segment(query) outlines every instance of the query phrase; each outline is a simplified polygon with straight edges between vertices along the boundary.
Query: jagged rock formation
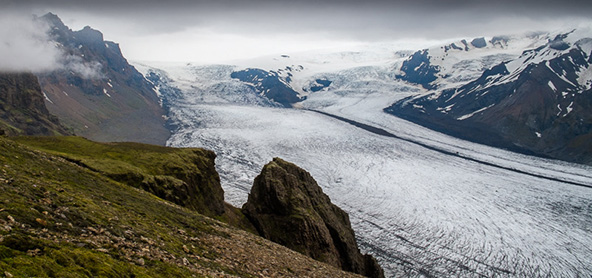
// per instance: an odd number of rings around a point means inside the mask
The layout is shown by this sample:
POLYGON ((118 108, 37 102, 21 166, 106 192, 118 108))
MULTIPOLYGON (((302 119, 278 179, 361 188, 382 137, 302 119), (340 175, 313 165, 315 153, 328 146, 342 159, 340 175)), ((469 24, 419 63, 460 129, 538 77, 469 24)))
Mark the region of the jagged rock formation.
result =
POLYGON ((332 203, 309 173, 293 164, 289 163, 278 158, 275 159, 264 167, 261 174, 256 178, 247 202, 243 207, 243 211, 252 222, 262 236, 311 257, 349 271, 372 277, 384 277, 383 271, 371 255, 362 255, 358 249, 354 234, 347 213, 332 203))
MULTIPOLYGON (((271 71, 269 72, 264 70, 251 68, 231 73, 231 77, 251 85, 258 93, 258 94, 278 103, 287 108, 291 108, 293 104, 305 100, 306 98, 299 95, 300 94, 290 87, 289 83, 291 80, 291 76, 292 67, 287 67, 287 77, 283 77, 279 72, 271 71)), ((302 70, 301 66, 293 70, 302 70)))
POLYGON ((131 141, 164 145, 170 134, 165 126, 166 122, 163 117, 166 113, 152 84, 143 77, 134 67, 129 64, 122 54, 118 44, 108 41, 104 41, 102 33, 87 26, 80 31, 71 31, 56 15, 49 13, 38 19, 47 22, 51 29, 49 34, 64 54, 62 60, 63 68, 52 72, 38 74, 41 86, 47 97, 46 102, 47 108, 67 126, 72 128, 76 134, 98 141, 131 141))
POLYGON ((8 135, 65 135, 70 133, 66 128, 61 125, 57 118, 49 113, 44 103, 44 96, 42 92, 36 76, 31 73, 0 73, 0 127, 1 133, 8 135))
POLYGON ((431 65, 430 62, 427 50, 421 50, 416 52, 407 59, 403 64, 400 70, 402 74, 396 75, 397 78, 413 83, 422 85, 425 89, 434 89, 437 87, 431 83, 437 79, 437 74, 439 70, 438 66, 431 65))

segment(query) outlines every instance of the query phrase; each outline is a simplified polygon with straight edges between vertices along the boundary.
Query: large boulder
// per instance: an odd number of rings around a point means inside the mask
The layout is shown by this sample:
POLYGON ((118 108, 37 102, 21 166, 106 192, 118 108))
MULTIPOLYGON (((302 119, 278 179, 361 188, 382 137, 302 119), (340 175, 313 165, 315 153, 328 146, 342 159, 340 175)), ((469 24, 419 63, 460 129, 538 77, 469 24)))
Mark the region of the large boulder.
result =
POLYGON ((357 245, 348 214, 332 203, 329 197, 324 193, 310 174, 297 166, 278 158, 274 158, 272 162, 266 165, 259 176, 255 180, 247 202, 243 207, 243 212, 252 222, 261 236, 318 260, 335 266, 345 270, 371 277, 384 277, 383 271, 374 258, 369 255, 362 255, 357 245))

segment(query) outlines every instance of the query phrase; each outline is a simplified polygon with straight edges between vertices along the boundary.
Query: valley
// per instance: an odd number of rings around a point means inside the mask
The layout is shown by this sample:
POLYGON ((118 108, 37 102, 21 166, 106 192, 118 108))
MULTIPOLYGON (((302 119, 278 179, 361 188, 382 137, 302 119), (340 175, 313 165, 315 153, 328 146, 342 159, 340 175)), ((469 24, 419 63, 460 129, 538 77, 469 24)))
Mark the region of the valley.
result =
POLYGON ((178 68, 175 73, 192 72, 170 84, 185 89, 181 95, 168 100, 171 105, 170 118, 177 127, 167 144, 176 147, 204 147, 217 152, 216 163, 227 201, 238 207, 245 202, 253 180, 265 163, 275 156, 298 164, 309 171, 333 202, 348 212, 362 250, 375 255, 389 277, 408 276, 413 277, 548 276, 576 277, 592 273, 586 258, 592 254, 592 244, 589 240, 592 221, 592 190, 573 183, 589 186, 592 182, 592 169, 588 166, 528 156, 465 141, 436 132, 387 114, 381 110, 387 105, 423 90, 398 80, 388 80, 390 64, 345 69, 324 75, 336 76, 349 82, 334 82, 332 88, 311 94, 299 105, 303 108, 317 110, 381 129, 401 137, 397 138, 381 136, 319 113, 301 109, 287 109, 261 104, 256 91, 227 90, 244 84, 223 74, 211 80, 209 74, 219 73, 216 66, 190 66, 178 68), (202 79, 218 81, 201 84, 193 81, 202 79), (240 96, 249 96, 250 103, 243 102, 240 96))
POLYGON ((9 3, 0 13, 0 157, 0 277, 78 277, 356 277, 592 277, 592 28, 590 4, 565 2, 409 1, 195 1, 144 2, 34 0, 9 3))

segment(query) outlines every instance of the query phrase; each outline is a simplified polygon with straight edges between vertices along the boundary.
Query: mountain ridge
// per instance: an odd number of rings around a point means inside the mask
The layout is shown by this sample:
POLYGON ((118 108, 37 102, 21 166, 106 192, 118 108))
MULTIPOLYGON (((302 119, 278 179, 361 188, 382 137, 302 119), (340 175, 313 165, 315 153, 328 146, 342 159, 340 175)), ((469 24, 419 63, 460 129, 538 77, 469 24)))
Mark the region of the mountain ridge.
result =
POLYGON ((102 33, 87 26, 78 31, 73 31, 66 26, 57 15, 50 13, 36 19, 47 23, 50 27, 49 35, 64 54, 61 61, 64 67, 54 71, 37 74, 42 88, 47 97, 46 105, 51 113, 61 119, 64 124, 72 128, 76 134, 98 141, 132 141, 164 145, 170 134, 165 125, 166 108, 161 106, 160 100, 153 87, 123 56, 118 44, 108 41, 104 41, 102 33))
POLYGON ((592 100, 589 77, 585 77, 591 65, 592 46, 588 39, 570 38, 573 31, 555 36, 544 45, 531 50, 525 50, 519 58, 503 62, 486 71, 478 78, 460 87, 433 92, 426 95, 406 98, 385 109, 386 112, 437 130, 466 139, 519 152, 587 164, 592 163, 592 145, 586 143, 592 134, 590 109, 592 100), (565 42, 569 38, 574 42, 565 42))

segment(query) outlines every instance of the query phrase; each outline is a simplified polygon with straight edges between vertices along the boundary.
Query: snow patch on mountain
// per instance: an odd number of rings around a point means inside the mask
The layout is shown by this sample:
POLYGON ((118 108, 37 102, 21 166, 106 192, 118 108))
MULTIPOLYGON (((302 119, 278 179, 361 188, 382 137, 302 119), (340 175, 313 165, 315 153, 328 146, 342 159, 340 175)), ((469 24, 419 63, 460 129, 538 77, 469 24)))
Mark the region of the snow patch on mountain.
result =
POLYGON ((446 45, 437 46, 422 50, 417 52, 403 63, 402 72, 397 75, 403 79, 421 85, 425 88, 442 90, 459 86, 477 78, 486 70, 500 63, 519 57, 524 49, 533 48, 546 44, 548 37, 543 33, 532 33, 532 34, 486 38, 476 38, 470 43, 463 39, 446 45), (414 63, 415 67, 406 67, 407 63, 414 63), (419 59, 418 54, 424 57, 419 59))

